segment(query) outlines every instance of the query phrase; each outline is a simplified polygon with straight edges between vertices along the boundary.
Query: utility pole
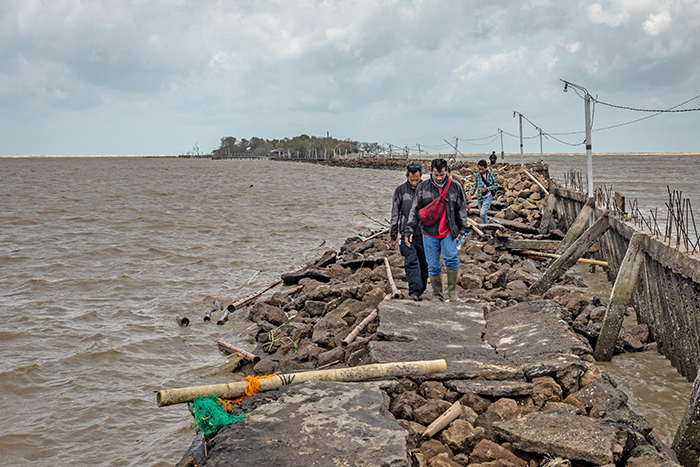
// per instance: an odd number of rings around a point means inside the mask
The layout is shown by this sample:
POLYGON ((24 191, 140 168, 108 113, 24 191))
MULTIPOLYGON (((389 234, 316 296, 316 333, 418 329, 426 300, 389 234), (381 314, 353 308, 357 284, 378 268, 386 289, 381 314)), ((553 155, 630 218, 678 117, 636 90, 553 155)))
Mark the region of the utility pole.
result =
POLYGON ((417 145, 419 154, 419 158, 421 155, 421 150, 420 145, 418 142, 417 145))
POLYGON ((501 159, 504 160, 504 156, 503 137, 503 132, 499 127, 498 131, 500 135, 501 149, 501 159))
POLYGON ((520 156, 521 154, 520 165, 522 166, 524 165, 523 144, 523 140, 522 115, 520 112, 514 111, 513 118, 517 114, 519 117, 519 124, 520 146, 520 156))
POLYGON ((592 155, 591 124, 591 107, 590 103, 591 99, 591 95, 586 88, 564 80, 560 80, 565 83, 563 91, 567 92, 569 86, 582 91, 585 93, 584 99, 585 107, 585 122, 586 144, 587 163, 588 175, 588 196, 592 197, 594 192, 593 183, 592 155))
POLYGON ((389 144, 389 158, 393 159, 392 148, 392 144, 389 144))
POLYGON ((540 148, 540 154, 541 152, 540 159, 540 163, 544 162, 543 161, 543 148, 542 137, 543 133, 541 128, 538 128, 539 132, 540 148))
POLYGON ((457 161, 458 147, 458 139, 459 138, 455 137, 455 153, 454 158, 455 162, 457 161))

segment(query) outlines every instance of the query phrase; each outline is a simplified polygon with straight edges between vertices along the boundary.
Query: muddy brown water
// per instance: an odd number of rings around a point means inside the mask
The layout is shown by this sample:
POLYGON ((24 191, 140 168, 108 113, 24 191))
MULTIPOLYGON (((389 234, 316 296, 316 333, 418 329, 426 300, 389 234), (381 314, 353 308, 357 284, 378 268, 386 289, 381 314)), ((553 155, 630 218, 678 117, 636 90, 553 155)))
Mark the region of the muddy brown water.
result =
MULTIPOLYGON (((231 376, 213 341, 217 338, 252 349, 252 331, 242 311, 222 327, 201 320, 216 298, 228 303, 249 294, 288 271, 320 256, 328 248, 339 248, 347 236, 365 234, 389 217, 391 193, 405 178, 400 171, 337 168, 286 162, 127 158, 0 158, 0 315, 4 323, 0 331, 0 398, 4 410, 0 432, 0 451, 6 465, 173 465, 192 440, 191 417, 184 406, 156 408, 154 392, 160 389, 221 382, 231 376), (179 328, 174 318, 185 314, 193 324, 179 328)), ((659 432, 664 430, 651 415, 658 412, 671 434, 682 414, 690 384, 665 384, 672 379, 665 359, 636 355, 614 360, 609 369, 623 386, 630 374, 629 387, 643 387, 638 400, 651 396, 651 406, 638 411, 649 418, 659 432), (661 401, 659 394, 674 394, 661 401)), ((554 175, 575 160, 549 161, 554 175)))

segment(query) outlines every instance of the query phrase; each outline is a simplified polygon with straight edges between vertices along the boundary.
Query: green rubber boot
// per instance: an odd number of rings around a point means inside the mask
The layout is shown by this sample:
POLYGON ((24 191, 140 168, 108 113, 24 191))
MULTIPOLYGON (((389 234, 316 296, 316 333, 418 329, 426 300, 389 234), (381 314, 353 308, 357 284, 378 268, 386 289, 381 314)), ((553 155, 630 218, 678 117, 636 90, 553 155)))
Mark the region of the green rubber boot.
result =
POLYGON ((441 274, 436 276, 430 276, 430 281, 432 286, 433 292, 433 297, 432 301, 436 302, 440 302, 444 301, 443 296, 443 287, 441 274))
POLYGON ((450 302, 460 302, 459 298, 456 291, 456 287, 458 275, 458 269, 446 269, 448 282, 448 293, 450 302))

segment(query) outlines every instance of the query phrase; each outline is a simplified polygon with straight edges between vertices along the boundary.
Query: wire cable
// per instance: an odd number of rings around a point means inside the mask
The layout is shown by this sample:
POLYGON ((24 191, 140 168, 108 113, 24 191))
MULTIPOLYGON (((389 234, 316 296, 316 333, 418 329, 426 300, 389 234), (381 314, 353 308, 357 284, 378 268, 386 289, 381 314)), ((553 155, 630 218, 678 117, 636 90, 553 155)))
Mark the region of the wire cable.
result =
POLYGON ((620 109, 634 111, 642 112, 661 113, 674 113, 689 112, 700 111, 700 108, 685 109, 681 109, 675 110, 679 107, 699 98, 700 98, 700 95, 698 95, 682 103, 664 110, 654 109, 647 109, 635 108, 626 106, 622 106, 603 102, 597 99, 598 98, 592 99, 597 103, 607 106, 620 109))

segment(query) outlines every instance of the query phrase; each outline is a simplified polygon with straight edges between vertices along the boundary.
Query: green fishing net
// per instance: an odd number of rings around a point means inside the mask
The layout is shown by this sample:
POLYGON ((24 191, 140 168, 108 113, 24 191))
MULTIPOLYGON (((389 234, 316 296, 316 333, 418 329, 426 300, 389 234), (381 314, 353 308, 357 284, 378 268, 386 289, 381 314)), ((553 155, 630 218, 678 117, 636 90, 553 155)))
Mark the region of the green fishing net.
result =
POLYGON ((192 402, 191 407, 194 418, 191 428, 198 427, 200 431, 206 435, 210 435, 215 433, 225 426, 238 422, 243 422, 245 417, 243 413, 240 409, 234 409, 234 413, 227 413, 222 404, 227 402, 217 398, 216 396, 212 396, 205 398, 197 398, 192 402))

